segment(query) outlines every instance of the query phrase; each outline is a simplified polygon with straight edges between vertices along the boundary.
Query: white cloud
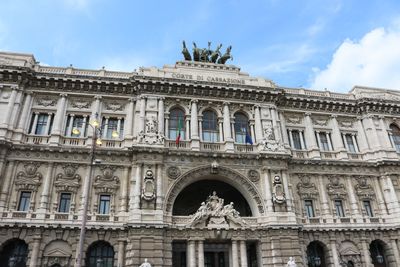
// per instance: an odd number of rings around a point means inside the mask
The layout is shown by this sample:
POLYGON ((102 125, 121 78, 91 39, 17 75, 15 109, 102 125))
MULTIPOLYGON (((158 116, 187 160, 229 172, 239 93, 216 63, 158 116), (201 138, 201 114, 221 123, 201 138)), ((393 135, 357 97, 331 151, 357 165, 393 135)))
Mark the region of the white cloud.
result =
POLYGON ((394 22, 395 27, 390 29, 378 28, 371 31, 366 34, 358 41, 345 40, 336 51, 333 56, 332 61, 322 70, 314 68, 315 74, 311 82, 310 87, 314 89, 321 89, 326 88, 334 91, 347 92, 355 85, 360 85, 396 89, 400 89, 400 29, 394 22))

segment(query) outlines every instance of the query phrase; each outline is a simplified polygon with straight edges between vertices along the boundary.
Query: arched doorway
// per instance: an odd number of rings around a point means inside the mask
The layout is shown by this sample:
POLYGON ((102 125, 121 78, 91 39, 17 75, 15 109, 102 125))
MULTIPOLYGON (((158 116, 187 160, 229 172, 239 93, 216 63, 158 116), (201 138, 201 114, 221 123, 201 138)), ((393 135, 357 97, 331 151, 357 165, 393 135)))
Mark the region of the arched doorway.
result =
POLYGON ((111 246, 108 242, 102 241, 97 241, 90 245, 87 251, 86 256, 86 262, 85 266, 90 267, 113 267, 114 265, 114 251, 113 246, 111 246))
POLYGON ((307 255, 308 267, 326 267, 327 265, 325 254, 324 246, 321 242, 317 241, 312 241, 307 247, 307 255))
POLYGON ((369 247, 370 253, 374 267, 387 267, 385 254, 385 249, 384 245, 385 245, 382 241, 378 240, 375 240, 370 243, 370 249, 369 247))
POLYGON ((238 190, 229 184, 221 181, 215 180, 200 180, 189 185, 182 190, 175 200, 173 207, 173 215, 187 216, 195 213, 202 203, 215 191, 220 198, 224 199, 224 204, 234 203, 234 208, 239 212, 241 216, 249 217, 253 215, 252 214, 250 207, 246 200, 238 190))
POLYGON ((25 241, 18 239, 13 239, 6 242, 0 252, 0 264, 6 264, 4 265, 0 265, 3 266, 25 267, 26 267, 26 263, 28 254, 28 246, 25 242, 25 241))

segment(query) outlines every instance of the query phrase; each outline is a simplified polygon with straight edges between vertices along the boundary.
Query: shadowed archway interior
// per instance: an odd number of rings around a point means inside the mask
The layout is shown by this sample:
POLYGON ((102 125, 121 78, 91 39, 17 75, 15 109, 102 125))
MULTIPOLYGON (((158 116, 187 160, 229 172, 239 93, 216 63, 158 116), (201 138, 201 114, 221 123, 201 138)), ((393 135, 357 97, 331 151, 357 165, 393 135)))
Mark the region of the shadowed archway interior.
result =
POLYGON ((184 188, 180 194, 176 197, 173 207, 173 215, 187 216, 195 213, 200 206, 202 202, 207 200, 208 196, 212 194, 213 191, 215 191, 219 197, 224 199, 224 206, 232 202, 234 203, 234 208, 241 214, 239 215, 247 217, 252 216, 252 213, 249 204, 239 191, 232 186, 226 183, 221 181, 211 180, 202 180, 193 183, 184 188))

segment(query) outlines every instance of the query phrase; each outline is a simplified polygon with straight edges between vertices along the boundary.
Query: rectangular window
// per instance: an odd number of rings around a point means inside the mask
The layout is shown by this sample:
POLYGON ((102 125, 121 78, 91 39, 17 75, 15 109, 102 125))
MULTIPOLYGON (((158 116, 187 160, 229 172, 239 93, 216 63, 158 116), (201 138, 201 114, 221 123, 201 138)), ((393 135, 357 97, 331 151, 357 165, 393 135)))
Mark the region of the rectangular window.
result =
POLYGON ((324 151, 329 151, 331 150, 330 143, 330 138, 329 133, 324 132, 321 132, 317 133, 317 139, 319 142, 320 149, 324 151))
POLYGON ((310 218, 315 217, 314 211, 313 204, 312 200, 305 200, 304 202, 306 214, 307 217, 310 218))
POLYGON ((292 135, 292 138, 293 142, 292 147, 295 149, 299 150, 304 149, 301 144, 301 139, 300 132, 297 130, 293 130, 291 131, 292 135))
POLYGON ((336 211, 336 215, 340 217, 345 217, 345 216, 342 200, 334 200, 335 209, 336 211))
POLYGON ((103 138, 108 139, 121 139, 123 138, 124 124, 124 119, 112 118, 107 118, 103 117, 102 124, 103 138))
POLYGON ((368 217, 373 217, 373 213, 371 203, 369 200, 364 200, 363 203, 364 208, 368 217))
POLYGON ((345 141, 347 145, 348 152, 352 153, 356 153, 357 152, 355 144, 353 140, 353 136, 350 134, 345 134, 345 141))
POLYGON ((59 205, 58 212, 64 213, 68 213, 70 209, 71 195, 71 193, 62 193, 61 192, 59 205))
POLYGON ((20 194, 19 204, 18 207, 18 211, 28 211, 29 209, 30 204, 31 192, 27 191, 22 191, 20 194))
POLYGON ((30 134, 39 135, 49 135, 51 132, 52 124, 53 122, 53 118, 52 114, 38 113, 34 113, 32 116, 29 132, 30 134))
POLYGON ((100 195, 99 213, 100 214, 109 214, 110 210, 110 206, 111 196, 109 195, 100 195))
POLYGON ((85 117, 81 115, 69 115, 67 119, 66 125, 65 128, 65 134, 66 136, 75 137, 85 137, 87 133, 87 126, 88 128, 87 122, 85 117))

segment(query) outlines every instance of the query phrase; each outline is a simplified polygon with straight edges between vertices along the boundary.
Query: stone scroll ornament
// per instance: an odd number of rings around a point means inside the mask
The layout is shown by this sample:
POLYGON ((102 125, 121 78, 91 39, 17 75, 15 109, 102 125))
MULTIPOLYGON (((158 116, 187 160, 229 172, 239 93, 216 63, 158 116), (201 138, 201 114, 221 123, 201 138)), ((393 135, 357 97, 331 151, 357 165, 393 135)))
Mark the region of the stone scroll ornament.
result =
POLYGON ((273 199, 274 203, 281 204, 285 203, 286 199, 283 186, 282 184, 281 177, 277 175, 274 177, 273 186, 273 199))
POLYGON ((143 184, 142 192, 141 196, 143 200, 150 201, 154 200, 156 196, 154 179, 153 172, 153 171, 149 169, 149 170, 146 171, 146 173, 143 184))
POLYGON ((246 225, 246 223, 240 216, 239 212, 233 208, 233 204, 235 203, 231 202, 224 206, 224 199, 218 197, 215 191, 207 198, 207 200, 201 203, 200 207, 192 217, 188 225, 190 227, 200 226, 201 227, 216 228, 220 228, 241 227, 246 225))
POLYGON ((140 132, 139 135, 138 139, 139 143, 141 143, 151 145, 160 145, 164 144, 164 139, 165 141, 164 135, 159 132, 158 129, 158 122, 154 116, 153 117, 146 119, 145 130, 140 132))
POLYGON ((221 53, 220 50, 222 48, 222 44, 218 45, 215 50, 211 50, 211 42, 208 42, 208 48, 198 48, 195 42, 193 42, 193 58, 189 51, 186 45, 185 41, 183 41, 183 44, 182 53, 186 61, 206 62, 210 63, 225 64, 229 58, 230 59, 233 60, 233 58, 231 54, 230 54, 232 47, 233 46, 229 46, 224 54, 221 53))

